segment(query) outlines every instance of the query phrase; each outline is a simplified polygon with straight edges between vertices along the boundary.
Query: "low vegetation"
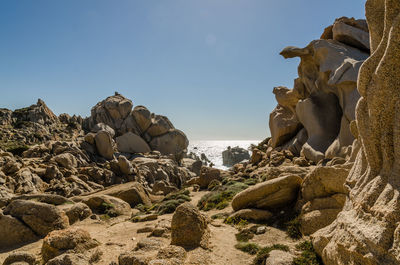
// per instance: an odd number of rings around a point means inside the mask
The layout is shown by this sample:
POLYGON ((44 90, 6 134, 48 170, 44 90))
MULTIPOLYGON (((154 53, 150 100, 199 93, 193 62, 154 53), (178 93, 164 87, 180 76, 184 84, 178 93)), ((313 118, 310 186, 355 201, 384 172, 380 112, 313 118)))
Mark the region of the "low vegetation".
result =
POLYGON ((175 193, 171 193, 166 196, 165 197, 161 202, 153 207, 156 211, 157 213, 161 215, 166 214, 173 213, 178 206, 186 202, 191 201, 191 198, 189 197, 190 193, 190 191, 185 189, 175 193))
POLYGON ((233 181, 229 181, 224 184, 225 185, 217 186, 216 185, 216 189, 208 193, 201 198, 197 205, 200 210, 208 211, 214 209, 220 210, 226 208, 229 204, 229 203, 236 194, 245 189, 249 186, 240 182, 233 181))
POLYGON ((253 261, 252 265, 263 265, 265 264, 265 260, 269 257, 269 253, 274 250, 279 250, 287 252, 289 251, 289 247, 285 245, 279 244, 274 244, 274 245, 267 247, 262 248, 258 251, 256 256, 253 261))
POLYGON ((290 237, 294 239, 298 239, 302 237, 302 235, 300 231, 300 222, 298 217, 297 217, 286 223, 286 232, 288 235, 290 237))
POLYGON ((323 264, 321 259, 316 253, 311 242, 309 241, 305 241, 301 243, 297 245, 296 244, 296 249, 302 251, 299 257, 296 257, 293 262, 294 265, 321 265, 323 264))
POLYGON ((235 245, 236 250, 237 249, 247 253, 251 255, 255 255, 261 248, 258 244, 254 243, 247 243, 241 242, 235 245))

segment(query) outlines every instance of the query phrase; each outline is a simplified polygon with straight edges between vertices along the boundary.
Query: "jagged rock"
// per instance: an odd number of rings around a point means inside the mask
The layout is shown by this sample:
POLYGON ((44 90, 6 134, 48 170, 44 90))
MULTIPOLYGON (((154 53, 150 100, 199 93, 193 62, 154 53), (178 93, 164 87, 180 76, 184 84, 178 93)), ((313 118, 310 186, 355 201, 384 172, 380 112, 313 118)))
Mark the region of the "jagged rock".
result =
POLYGON ((130 175, 134 173, 134 169, 130 161, 124 156, 119 156, 118 158, 118 162, 119 168, 122 173, 126 175, 130 175))
POLYGON ((172 219, 171 228, 171 245, 181 246, 185 248, 195 248, 200 246, 203 248, 208 248, 208 242, 210 235, 209 236, 208 222, 205 216, 202 215, 196 207, 189 203, 185 203, 177 207, 172 219))
POLYGON ((32 171, 28 168, 23 168, 13 175, 13 181, 12 185, 13 187, 14 193, 18 194, 22 194, 37 193, 42 192, 46 189, 47 185, 39 176, 31 172, 32 171))
POLYGON ((26 108, 20 109, 15 110, 12 114, 13 118, 17 119, 16 120, 21 122, 26 121, 37 123, 43 125, 47 125, 59 122, 58 118, 47 106, 43 100, 39 99, 38 98, 37 104, 31 106, 26 108))
POLYGON ((156 182, 155 182, 152 188, 152 192, 153 194, 157 194, 160 192, 162 192, 163 195, 166 195, 172 192, 177 192, 178 190, 178 188, 174 186, 169 185, 164 181, 158 181, 156 182))
POLYGON ((113 140, 108 132, 104 131, 100 131, 96 134, 95 138, 96 148, 100 155, 107 159, 112 159, 113 157, 114 151, 113 144, 113 140))
POLYGON ((302 180, 299 176, 295 175, 290 175, 286 176, 280 177, 261 183, 257 184, 254 186, 250 187, 234 196, 232 203, 232 208, 236 211, 247 208, 266 209, 275 209, 279 207, 287 205, 293 202, 297 197, 297 193, 300 188, 302 180))
POLYGON ((201 170, 202 166, 203 163, 201 161, 192 159, 190 158, 183 158, 181 162, 182 166, 185 167, 197 175, 197 176, 200 175, 201 170))
POLYGON ((1 108, 0 109, 0 125, 4 125, 3 126, 7 125, 11 125, 12 121, 12 111, 7 109, 1 108))
POLYGON ((343 209, 332 224, 314 233, 312 237, 314 247, 326 265, 341 264, 400 264, 400 235, 399 231, 400 209, 398 174, 399 163, 398 159, 399 147, 399 136, 398 125, 400 93, 398 89, 400 81, 397 70, 400 66, 400 29, 399 25, 400 1, 393 1, 368 0, 366 4, 366 15, 371 35, 371 57, 365 61, 360 70, 358 82, 358 87, 361 97, 357 105, 356 116, 359 138, 362 144, 353 167, 345 182, 350 191, 343 209))
POLYGON ((222 152, 223 164, 223 165, 227 166, 231 166, 238 163, 243 162, 241 161, 246 160, 250 159, 250 157, 249 152, 245 149, 241 148, 237 146, 232 148, 229 146, 226 150, 222 152))
POLYGON ((77 161, 75 157, 70 153, 62 153, 64 154, 60 154, 52 158, 59 164, 59 165, 68 169, 76 168, 77 166, 77 161))
POLYGON ((70 228, 65 230, 54 231, 50 233, 44 238, 41 251, 42 258, 44 262, 46 262, 68 251, 73 251, 73 253, 82 253, 99 245, 97 241, 93 240, 88 232, 82 229, 70 228))
POLYGON ((33 265, 37 264, 35 256, 32 254, 24 252, 14 252, 16 253, 11 253, 4 261, 2 265, 15 265, 19 264, 24 265, 33 265))
POLYGON ((56 206, 44 203, 31 201, 21 200, 14 200, 5 208, 4 213, 20 219, 27 225, 37 234, 40 236, 45 236, 51 231, 59 229, 63 229, 69 226, 69 222, 68 218, 65 213, 59 210, 56 206))
POLYGON ((148 129, 147 128, 147 133, 152 137, 156 137, 165 134, 171 130, 172 130, 175 128, 166 116, 158 115, 154 115, 154 117, 152 117, 152 123, 148 129))
POLYGON ((181 154, 186 151, 186 150, 188 146, 189 142, 186 136, 182 131, 174 129, 165 134, 164 135, 153 138, 149 144, 152 150, 156 150, 160 152, 165 155, 169 154, 173 154, 177 155, 181 154))
POLYGON ((119 152, 128 153, 146 153, 151 151, 151 150, 148 144, 139 136, 131 132, 128 132, 123 135, 116 138, 117 146, 117 148, 119 152))
POLYGON ((23 223, 16 218, 9 215, 4 215, 0 209, 0 235, 1 233, 0 242, 0 249, 4 249, 13 247, 18 245, 23 244, 29 243, 37 240, 38 238, 32 230, 23 223))

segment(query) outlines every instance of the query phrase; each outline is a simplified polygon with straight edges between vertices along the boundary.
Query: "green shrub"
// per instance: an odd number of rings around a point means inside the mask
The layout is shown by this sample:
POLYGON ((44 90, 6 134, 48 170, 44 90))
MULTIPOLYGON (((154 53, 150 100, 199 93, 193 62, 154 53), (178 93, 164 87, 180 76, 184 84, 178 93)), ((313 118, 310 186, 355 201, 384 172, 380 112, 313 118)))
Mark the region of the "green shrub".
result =
POLYGON ((287 252, 289 251, 289 247, 285 245, 279 244, 275 244, 270 247, 265 247, 259 250, 257 254, 257 255, 253 261, 252 265, 263 265, 265 264, 265 260, 269 257, 269 253, 273 250, 279 250, 287 252))
POLYGON ((260 246, 254 243, 244 243, 242 242, 235 245, 236 250, 237 249, 250 254, 251 255, 255 255, 260 250, 260 246))
POLYGON ((298 217, 297 217, 292 220, 286 223, 286 232, 288 235, 290 237, 294 239, 298 239, 302 237, 302 235, 300 231, 300 221, 298 217))
POLYGON ((172 213, 175 211, 178 206, 186 202, 191 201, 191 198, 189 197, 190 191, 188 190, 184 190, 177 192, 168 194, 162 201, 162 202, 154 206, 153 208, 156 209, 157 213, 161 215, 163 214, 167 214, 172 213))
POLYGON ((294 265, 321 265, 323 264, 321 259, 316 253, 311 242, 309 241, 305 241, 301 243, 297 245, 296 244, 296 249, 300 250, 302 252, 299 257, 296 257, 293 262, 294 265))
POLYGON ((225 184, 226 185, 221 186, 217 186, 217 189, 206 194, 201 198, 197 205, 200 210, 208 211, 212 209, 218 209, 220 210, 226 208, 229 204, 229 203, 236 194, 248 187, 249 186, 245 184, 240 182, 230 181, 225 184))
POLYGON ((239 232, 240 233, 235 234, 236 240, 240 242, 247 242, 254 237, 255 233, 249 229, 244 229, 239 232))
POLYGON ((12 153, 14 155, 16 155, 21 156, 23 152, 24 152, 29 149, 29 146, 25 145, 16 144, 14 145, 15 144, 8 146, 6 149, 6 151, 12 153))

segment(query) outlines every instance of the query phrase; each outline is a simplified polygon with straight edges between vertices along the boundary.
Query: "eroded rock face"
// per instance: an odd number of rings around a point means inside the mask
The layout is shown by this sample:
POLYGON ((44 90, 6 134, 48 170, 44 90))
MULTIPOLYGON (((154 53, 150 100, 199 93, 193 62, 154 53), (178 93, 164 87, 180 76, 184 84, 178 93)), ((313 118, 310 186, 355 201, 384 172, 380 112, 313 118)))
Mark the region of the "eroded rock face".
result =
POLYGON ((358 82, 358 87, 361 97, 357 105, 356 116, 359 138, 362 144, 354 165, 346 181, 346 185, 350 190, 344 208, 338 215, 337 219, 329 226, 320 230, 313 235, 313 244, 316 250, 322 257, 324 264, 330 265, 337 264, 400 264, 400 232, 399 165, 399 152, 400 148, 399 125, 400 80, 398 72, 400 65, 400 1, 368 0, 366 4, 366 14, 371 36, 371 57, 361 66, 358 82))
POLYGON ((334 24, 326 29, 320 40, 312 41, 306 48, 287 47, 280 54, 286 58, 300 57, 301 61, 298 68, 299 76, 295 81, 293 90, 281 87, 273 88, 279 106, 271 113, 269 123, 272 136, 270 146, 274 148, 278 146, 292 151, 296 155, 301 154, 310 160, 317 163, 325 158, 344 157, 350 154, 354 138, 350 131, 350 122, 355 119, 355 107, 360 96, 356 85, 359 69, 363 61, 369 57, 368 28, 365 21, 352 19, 344 17, 336 20, 334 24), (300 135, 296 135, 304 127, 304 132, 300 135))

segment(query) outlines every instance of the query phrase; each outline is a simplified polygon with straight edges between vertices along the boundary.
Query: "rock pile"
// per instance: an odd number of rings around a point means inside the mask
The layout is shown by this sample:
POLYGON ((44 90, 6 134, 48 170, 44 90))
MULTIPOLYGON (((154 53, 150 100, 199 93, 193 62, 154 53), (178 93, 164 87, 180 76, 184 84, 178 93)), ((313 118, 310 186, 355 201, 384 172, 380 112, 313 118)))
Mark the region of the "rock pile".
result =
POLYGON ((301 61, 298 68, 299 76, 295 81, 293 90, 285 87, 275 87, 274 92, 278 105, 270 115, 269 124, 272 138, 270 144, 273 148, 278 147, 289 150, 297 156, 301 154, 310 160, 316 163, 326 158, 343 157, 350 155, 354 137, 350 129, 350 124, 355 118, 355 112, 356 104, 360 96, 357 90, 357 78, 360 67, 364 60, 368 58, 370 49, 368 44, 369 36, 367 23, 363 20, 358 20, 343 17, 336 20, 334 24, 326 28, 320 39, 313 41, 305 48, 287 47, 280 54, 286 58, 299 57, 301 61))
POLYGON ((96 135, 87 136, 89 143, 93 144, 93 138, 98 151, 100 155, 107 159, 111 159, 116 150, 121 153, 146 153, 152 150, 158 151, 163 155, 173 154, 179 157, 183 157, 189 143, 185 134, 181 131, 176 129, 167 117, 151 113, 145 106, 137 106, 132 110, 133 105, 132 101, 117 93, 113 96, 111 96, 100 102, 92 108, 90 117, 83 122, 86 128, 96 135))

